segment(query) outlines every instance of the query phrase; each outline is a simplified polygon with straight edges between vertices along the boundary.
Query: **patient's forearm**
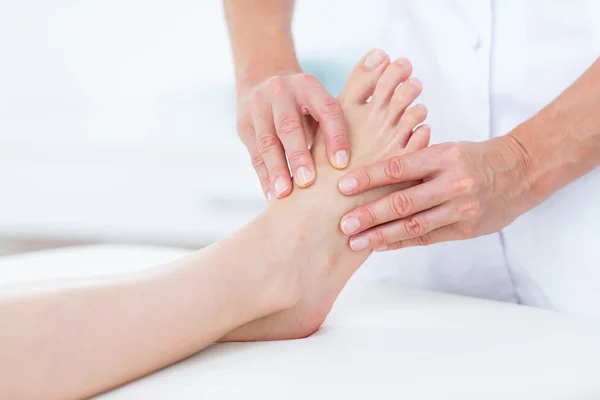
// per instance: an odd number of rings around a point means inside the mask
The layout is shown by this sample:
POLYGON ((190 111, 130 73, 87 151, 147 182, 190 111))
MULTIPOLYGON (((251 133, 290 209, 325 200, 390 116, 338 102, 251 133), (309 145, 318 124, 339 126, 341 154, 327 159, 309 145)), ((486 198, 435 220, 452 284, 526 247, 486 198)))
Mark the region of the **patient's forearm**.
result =
POLYGON ((238 93, 243 92, 272 75, 288 72, 300 72, 300 67, 295 54, 291 28, 291 23, 294 5, 294 0, 224 0, 225 15, 227 20, 234 59, 238 89, 238 93))
POLYGON ((264 215, 227 241, 221 242, 179 261, 129 276, 40 287, 25 287, 4 288, 0 289, 0 399, 61 399, 86 397, 124 383, 194 354, 239 325, 279 310, 287 305, 291 291, 285 286, 287 277, 278 275, 283 254, 286 258, 291 256, 294 244, 274 241, 271 222, 266 222, 264 215))

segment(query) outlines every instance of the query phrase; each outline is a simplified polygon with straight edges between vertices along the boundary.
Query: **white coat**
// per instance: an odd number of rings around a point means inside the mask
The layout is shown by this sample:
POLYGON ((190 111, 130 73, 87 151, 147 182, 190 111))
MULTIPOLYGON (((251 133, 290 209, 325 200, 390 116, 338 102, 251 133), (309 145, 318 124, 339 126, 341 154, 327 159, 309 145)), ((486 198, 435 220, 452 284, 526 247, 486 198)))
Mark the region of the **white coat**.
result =
MULTIPOLYGON (((600 0, 390 0, 390 10, 379 45, 394 57, 408 57, 413 64, 414 74, 425 84, 421 99, 429 108, 428 120, 432 128, 432 142, 461 141, 480 141, 505 134, 540 110, 580 76, 600 55, 600 0)), ((470 240, 375 254, 369 262, 371 271, 388 281, 405 286, 421 287, 521 303, 578 314, 600 316, 600 168, 569 185, 498 233, 470 240)))

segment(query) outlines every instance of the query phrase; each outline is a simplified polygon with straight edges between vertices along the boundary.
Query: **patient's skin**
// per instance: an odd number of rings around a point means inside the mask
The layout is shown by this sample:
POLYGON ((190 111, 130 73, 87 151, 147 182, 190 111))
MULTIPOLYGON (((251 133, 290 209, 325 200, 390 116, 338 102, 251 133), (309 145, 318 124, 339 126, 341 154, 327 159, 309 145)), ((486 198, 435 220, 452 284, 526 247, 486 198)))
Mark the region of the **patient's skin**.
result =
MULTIPOLYGON (((337 225, 343 214, 353 208, 397 189, 391 186, 350 198, 341 195, 336 186, 341 173, 329 165, 321 140, 312 148, 318 173, 317 182, 309 189, 295 192, 286 199, 276 201, 256 219, 229 238, 175 262, 125 276, 0 288, 0 397, 11 399, 57 399, 86 398, 140 377, 194 354, 218 340, 292 339, 306 336, 318 329, 344 285, 371 252, 352 252, 337 225)), ((378 68, 368 68, 359 63, 353 71, 340 99, 347 121, 353 147, 352 168, 364 166, 394 155, 419 149, 428 144, 429 130, 425 125, 411 134, 414 127, 425 119, 426 109, 420 105, 403 112, 421 90, 418 81, 402 85, 394 94, 394 89, 410 75, 410 64, 406 60, 388 65, 387 56, 382 54, 382 62, 378 68)))
MULTIPOLYGON (((329 312, 336 298, 348 280, 369 255, 369 251, 355 252, 349 251, 347 239, 341 235, 336 220, 341 210, 349 209, 398 190, 399 186, 391 186, 366 193, 360 197, 340 197, 335 186, 343 172, 328 166, 323 142, 318 135, 312 150, 318 173, 317 181, 311 188, 296 191, 288 198, 274 201, 270 209, 285 215, 278 223, 288 231, 298 227, 305 235, 300 252, 310 256, 310 264, 302 268, 317 268, 316 273, 309 274, 310 280, 301 279, 300 295, 294 307, 252 322, 226 335, 220 341, 243 341, 288 339, 305 337, 317 330, 329 312)), ((407 80, 411 73, 411 63, 405 59, 400 59, 390 64, 386 54, 378 49, 373 54, 381 56, 381 64, 373 70, 362 65, 364 58, 355 66, 339 98, 348 125, 353 155, 350 169, 394 156, 421 149, 428 145, 430 132, 427 125, 420 126, 413 134, 413 129, 426 118, 427 110, 422 104, 406 109, 420 93, 422 84, 415 78, 411 78, 394 92, 397 86, 407 80), (372 95, 372 101, 366 102, 372 95)))

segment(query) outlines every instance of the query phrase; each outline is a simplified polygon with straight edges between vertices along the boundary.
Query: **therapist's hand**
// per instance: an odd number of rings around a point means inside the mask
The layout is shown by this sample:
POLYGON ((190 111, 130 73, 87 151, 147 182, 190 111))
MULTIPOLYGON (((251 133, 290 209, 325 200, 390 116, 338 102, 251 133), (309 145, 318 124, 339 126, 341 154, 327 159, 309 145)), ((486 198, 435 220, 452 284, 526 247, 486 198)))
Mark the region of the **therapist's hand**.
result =
POLYGON ((259 178, 263 192, 269 201, 275 198, 284 198, 292 192, 291 174, 299 187, 308 187, 314 182, 316 174, 314 163, 309 148, 312 143, 318 124, 322 130, 328 157, 332 165, 341 170, 349 164, 350 147, 346 125, 341 108, 337 101, 314 76, 304 73, 293 73, 285 75, 277 75, 269 78, 241 94, 238 101, 238 133, 250 153, 252 164, 259 178))
POLYGON ((385 162, 351 172, 340 181, 339 188, 343 194, 353 195, 378 187, 401 182, 416 181, 421 183, 360 207, 346 214, 341 220, 340 227, 345 234, 352 235, 349 246, 356 250, 367 249, 390 250, 412 246, 421 246, 446 241, 466 239, 496 232, 512 222, 518 215, 535 206, 530 190, 531 184, 528 155, 516 139, 508 135, 503 137, 481 142, 443 143, 409 154, 389 159, 385 162))

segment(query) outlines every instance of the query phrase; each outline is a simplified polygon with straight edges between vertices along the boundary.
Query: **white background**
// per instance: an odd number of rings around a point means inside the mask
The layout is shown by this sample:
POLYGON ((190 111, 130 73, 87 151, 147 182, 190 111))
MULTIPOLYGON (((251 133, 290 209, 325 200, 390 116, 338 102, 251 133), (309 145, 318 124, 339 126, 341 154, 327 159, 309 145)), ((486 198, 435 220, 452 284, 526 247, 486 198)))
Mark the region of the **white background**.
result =
MULTIPOLYGON (((233 67, 220 0, 105 0, 101 1, 39 0, 0 0, 0 236, 26 238, 58 238, 62 240, 121 241, 191 245, 211 242, 239 226, 261 210, 265 204, 246 153, 236 136, 233 67)), ((296 42, 300 60, 307 70, 318 75, 333 93, 339 90, 351 65, 368 49, 378 45, 379 28, 386 15, 387 0, 370 1, 368 11, 361 1, 299 0, 295 20, 296 42)))

